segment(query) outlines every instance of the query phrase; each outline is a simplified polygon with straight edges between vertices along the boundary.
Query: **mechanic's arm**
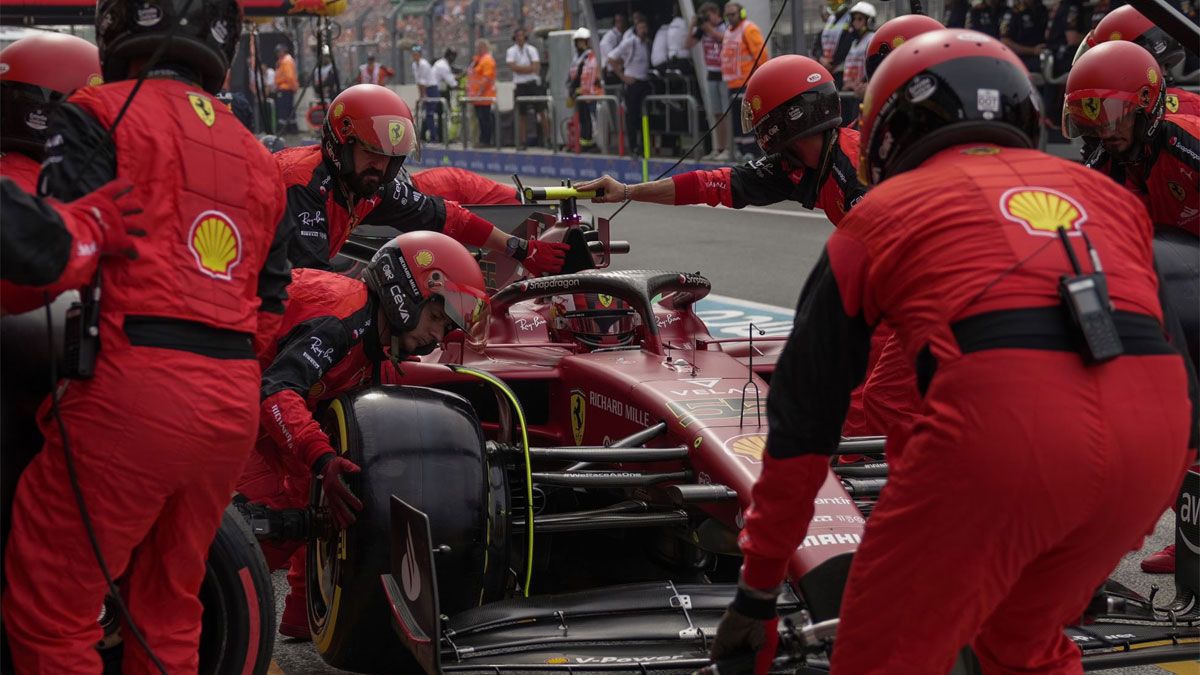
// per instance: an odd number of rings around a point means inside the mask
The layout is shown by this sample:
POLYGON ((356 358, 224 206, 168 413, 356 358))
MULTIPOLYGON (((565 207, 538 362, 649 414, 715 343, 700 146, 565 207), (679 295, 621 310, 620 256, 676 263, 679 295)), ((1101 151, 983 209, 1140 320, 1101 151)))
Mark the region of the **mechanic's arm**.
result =
POLYGON ((117 162, 115 145, 103 125, 83 108, 72 103, 64 103, 54 110, 49 124, 45 158, 38 188, 41 196, 51 196, 63 201, 72 201, 94 191, 117 177, 117 162))
POLYGON ((288 258, 289 248, 295 234, 295 225, 290 211, 287 207, 285 192, 281 179, 277 184, 278 221, 270 249, 259 274, 257 294, 261 302, 257 318, 257 327, 255 333, 255 351, 262 358, 275 336, 282 321, 287 299, 287 287, 291 282, 291 264, 288 258))
POLYGON ((602 190, 602 194, 591 200, 597 203, 614 203, 629 199, 635 201, 671 205, 702 204, 740 208, 749 205, 763 206, 777 203, 788 199, 794 187, 779 156, 772 155, 745 164, 711 170, 698 170, 651 182, 626 185, 609 176, 577 184, 576 188, 583 191, 602 190))
POLYGON ((852 390, 863 381, 869 356, 871 328, 864 317, 862 302, 868 262, 864 246, 854 238, 835 231, 803 289, 793 331, 777 363, 768 400, 769 435, 761 473, 752 491, 752 505, 746 515, 746 524, 739 538, 744 558, 741 578, 752 589, 773 589, 783 580, 788 559, 805 536, 814 511, 813 501, 828 472, 829 457, 836 451, 852 390))

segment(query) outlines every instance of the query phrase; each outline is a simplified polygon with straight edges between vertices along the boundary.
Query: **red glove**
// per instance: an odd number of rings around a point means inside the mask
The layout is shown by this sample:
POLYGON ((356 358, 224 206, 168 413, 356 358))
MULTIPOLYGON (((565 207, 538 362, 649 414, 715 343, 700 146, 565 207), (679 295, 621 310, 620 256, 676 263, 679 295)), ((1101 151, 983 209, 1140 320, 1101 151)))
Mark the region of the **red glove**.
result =
POLYGON ((143 213, 140 202, 133 194, 133 185, 128 179, 118 178, 64 206, 63 209, 80 221, 92 224, 92 233, 99 248, 101 256, 121 256, 133 260, 137 259, 138 253, 134 237, 145 237, 145 230, 131 227, 126 217, 143 213))
POLYGON ((323 493, 335 524, 339 530, 344 530, 356 521, 354 512, 362 510, 363 504, 351 491, 342 478, 344 474, 358 473, 361 469, 348 459, 330 452, 321 456, 315 465, 316 478, 322 482, 323 493))
POLYGON ((531 238, 528 243, 527 253, 521 263, 531 275, 536 277, 561 272, 569 246, 564 243, 547 242, 531 238))

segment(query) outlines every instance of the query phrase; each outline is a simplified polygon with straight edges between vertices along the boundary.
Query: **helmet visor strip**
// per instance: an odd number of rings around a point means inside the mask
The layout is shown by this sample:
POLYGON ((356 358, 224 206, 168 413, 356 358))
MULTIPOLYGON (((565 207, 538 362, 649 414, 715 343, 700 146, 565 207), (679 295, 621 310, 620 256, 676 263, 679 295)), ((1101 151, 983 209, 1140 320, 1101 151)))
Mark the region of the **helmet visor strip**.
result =
POLYGON ((474 338, 482 337, 481 332, 486 329, 489 312, 489 299, 482 291, 468 286, 463 286, 448 280, 431 292, 442 297, 444 311, 455 327, 462 330, 474 338))

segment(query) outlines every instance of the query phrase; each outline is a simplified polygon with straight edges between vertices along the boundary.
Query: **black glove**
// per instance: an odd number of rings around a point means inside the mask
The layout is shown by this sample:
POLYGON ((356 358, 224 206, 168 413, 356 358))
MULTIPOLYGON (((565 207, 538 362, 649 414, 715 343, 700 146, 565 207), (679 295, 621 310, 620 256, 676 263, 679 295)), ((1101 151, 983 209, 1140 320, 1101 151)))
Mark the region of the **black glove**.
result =
POLYGON ((739 586, 733 601, 723 616, 717 630, 717 634, 710 651, 710 659, 721 664, 720 675, 730 675, 748 674, 765 675, 773 661, 778 644, 778 617, 775 611, 775 593, 746 589, 739 586), (749 654, 757 654, 753 660, 740 658, 749 654))

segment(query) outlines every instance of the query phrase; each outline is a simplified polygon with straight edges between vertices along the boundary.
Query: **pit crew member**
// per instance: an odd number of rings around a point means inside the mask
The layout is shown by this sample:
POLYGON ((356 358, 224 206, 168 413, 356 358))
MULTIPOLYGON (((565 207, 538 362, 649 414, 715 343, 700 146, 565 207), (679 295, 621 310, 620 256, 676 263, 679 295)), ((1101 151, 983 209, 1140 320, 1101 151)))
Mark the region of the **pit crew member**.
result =
MULTIPOLYGON (((857 177, 858 131, 837 126, 841 123, 840 103, 832 75, 815 60, 794 54, 772 58, 755 72, 747 85, 742 113, 745 127, 753 130, 766 156, 742 165, 714 170, 699 170, 648 183, 625 185, 608 176, 578 184, 578 190, 604 190, 594 202, 616 202, 626 199, 663 204, 704 204, 737 208, 767 205, 786 200, 796 201, 806 208, 821 208, 836 227, 867 191, 857 177)), ((845 432, 849 436, 883 434, 894 425, 905 421, 917 413, 918 398, 910 364, 894 359, 883 362, 881 371, 873 358, 871 380, 863 391, 857 392, 845 432), (865 399, 867 390, 873 390, 872 415, 867 415, 865 399)), ((883 352, 889 333, 881 330, 872 353, 877 356, 883 352)))
POLYGON ((1021 60, 994 38, 970 31, 944 30, 918 36, 897 48, 871 78, 863 118, 860 167, 863 178, 876 185, 832 235, 801 296, 796 324, 771 383, 768 449, 739 541, 744 557, 738 593, 718 630, 712 654, 718 659, 748 646, 760 649, 759 672, 774 653, 776 590, 813 514, 813 499, 824 482, 851 388, 862 378, 871 332, 883 317, 894 326, 909 361, 918 363, 924 398, 923 414, 905 433, 888 437, 889 482, 855 554, 843 598, 831 673, 891 673, 900 662, 908 672, 947 672, 963 644, 971 644, 985 672, 1079 673, 1080 652, 1063 632, 1126 550, 1134 549, 1172 499, 1182 477, 1195 422, 1184 359, 1164 334, 1148 217, 1137 199, 1081 166, 1036 152, 1040 105, 1021 60), (1082 357, 1059 288, 1063 276, 1093 282, 1102 265, 1115 312, 1098 292, 1087 296, 1115 325, 1125 352, 1097 367, 1082 357), (1067 254, 1083 261, 1075 272, 1067 254))
POLYGON ((1200 171, 1200 117, 1165 112, 1165 84, 1158 64, 1148 51, 1131 42, 1111 41, 1097 45, 1079 58, 1069 74, 1063 121, 1064 135, 1097 145, 1085 164, 1106 174, 1138 196, 1146 206, 1155 225, 1176 227, 1200 236, 1200 193, 1197 189, 1197 176, 1200 171))
POLYGON ((888 54, 906 41, 926 32, 944 29, 943 25, 934 18, 922 14, 906 14, 890 19, 877 29, 867 47, 865 70, 868 80, 888 54))
POLYGON ((0 163, 0 175, 14 182, 4 186, 4 246, 0 250, 5 262, 0 271, 6 281, 0 284, 0 305, 5 313, 20 313, 42 305, 47 291, 52 298, 64 289, 77 288, 87 281, 90 255, 101 250, 120 254, 129 241, 104 242, 126 233, 120 219, 122 210, 136 210, 126 185, 94 194, 87 204, 64 206, 34 198, 46 140, 46 123, 53 108, 75 89, 103 83, 97 48, 92 44, 76 36, 42 32, 17 41, 0 51, 0 163), (12 278, 41 288, 20 287, 10 282, 12 278), (127 204, 119 207, 111 198, 119 193, 127 204), (105 225, 113 224, 111 235, 105 225))
POLYGON ((1200 95, 1172 85, 1172 70, 1186 59, 1186 54, 1181 44, 1165 31, 1154 24, 1131 5, 1124 5, 1106 14, 1088 36, 1089 48, 1108 41, 1120 40, 1129 41, 1147 50, 1156 60, 1167 84, 1165 106, 1168 114, 1180 113, 1200 117, 1200 95))
MULTIPOLYGON (((277 509, 307 507, 311 479, 320 479, 337 528, 350 526, 361 504, 340 479, 359 470, 351 461, 337 456, 312 414, 319 404, 347 391, 394 378, 397 369, 384 361, 399 362, 409 355, 428 354, 451 327, 470 331, 486 302, 482 272, 474 259, 462 245, 443 234, 425 231, 402 234, 380 249, 365 271, 364 282, 320 269, 296 270, 283 323, 270 338, 270 362, 262 374, 261 435, 236 489, 246 498, 277 509)), ((272 570, 283 566, 290 558, 289 591, 278 631, 288 637, 309 638, 305 598, 305 550, 299 542, 266 543, 262 547, 272 570)))
POLYGON ((239 40, 243 16, 235 0, 195 0, 183 10, 175 3, 144 4, 127 0, 101 0, 96 9, 97 39, 105 85, 78 90, 51 115, 41 188, 58 199, 72 200, 119 177, 131 182, 145 212, 130 221, 148 233, 138 243, 138 258, 108 257, 96 269, 103 292, 98 307, 98 357, 77 361, 76 371, 95 365, 92 377, 64 382, 54 415, 48 401, 38 415, 46 445, 21 476, 13 507, 12 532, 4 559, 8 583, 3 599, 4 624, 18 673, 100 673, 103 664, 94 646, 103 636, 95 617, 108 589, 87 538, 64 460, 68 444, 81 493, 103 557, 114 576, 125 576, 124 591, 133 617, 161 666, 131 640, 124 645, 124 672, 196 673, 202 606, 196 595, 205 572, 205 558, 236 480, 252 448, 258 423, 257 393, 260 376, 252 336, 281 319, 288 269, 285 197, 279 170, 265 149, 213 95, 220 88, 239 40), (135 97, 132 92, 138 75, 146 76, 135 97))
POLYGON ((288 252, 294 266, 331 269, 330 260, 337 254, 354 228, 361 224, 390 226, 402 232, 420 230, 440 231, 465 244, 501 250, 517 260, 534 276, 561 271, 567 245, 512 237, 454 202, 422 193, 396 177, 406 157, 417 145, 410 107, 394 91, 380 86, 360 83, 342 92, 330 103, 330 113, 323 126, 322 145, 288 148, 275 155, 285 178, 289 208, 298 224, 288 252))

